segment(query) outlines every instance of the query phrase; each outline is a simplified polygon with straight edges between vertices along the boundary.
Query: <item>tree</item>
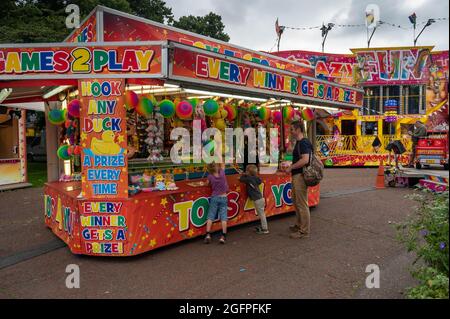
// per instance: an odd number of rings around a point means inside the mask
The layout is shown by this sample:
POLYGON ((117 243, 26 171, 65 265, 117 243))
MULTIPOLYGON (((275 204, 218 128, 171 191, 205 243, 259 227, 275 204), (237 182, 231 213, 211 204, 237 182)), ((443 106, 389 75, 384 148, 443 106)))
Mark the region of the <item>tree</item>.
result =
MULTIPOLYGON (((73 30, 67 28, 65 24, 66 14, 65 9, 69 1, 63 0, 3 0, 2 5, 2 13, 0 16, 0 42, 5 43, 61 42, 73 30)), ((76 4, 80 7, 81 21, 96 5, 100 4, 122 11, 131 13, 131 9, 127 0, 79 0, 70 2, 76 4)))
POLYGON ((230 38, 228 34, 223 31, 225 27, 222 21, 221 16, 211 12, 204 16, 192 16, 194 15, 184 16, 180 17, 178 21, 174 21, 173 26, 182 29, 214 38, 217 39, 228 42, 230 38))
POLYGON ((70 3, 78 5, 80 9, 80 22, 99 4, 124 12, 134 14, 157 22, 171 24, 176 27, 228 42, 230 37, 224 32, 224 25, 220 16, 211 12, 204 16, 183 16, 175 22, 171 8, 166 5, 165 1, 161 0, 74 0, 70 1, 66 0, 2 0, 2 13, 0 17, 0 43, 25 43, 48 42, 62 42, 73 30, 66 27, 65 22, 67 15, 65 8, 70 3))
POLYGON ((129 3, 132 10, 135 15, 158 22, 171 24, 174 20, 173 19, 173 15, 171 7, 167 7, 165 2, 161 0, 148 0, 144 1, 138 0, 128 0, 129 3))

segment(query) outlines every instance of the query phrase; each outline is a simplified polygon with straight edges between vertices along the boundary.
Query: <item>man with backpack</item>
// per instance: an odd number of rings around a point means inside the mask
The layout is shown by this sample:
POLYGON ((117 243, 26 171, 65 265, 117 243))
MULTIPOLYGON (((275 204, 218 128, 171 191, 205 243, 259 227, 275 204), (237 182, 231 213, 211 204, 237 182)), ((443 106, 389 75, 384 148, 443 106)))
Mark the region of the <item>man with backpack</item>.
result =
POLYGON ((304 137, 304 128, 303 123, 299 121, 291 122, 290 130, 292 137, 297 141, 293 150, 293 156, 292 165, 287 168, 287 173, 291 173, 292 177, 292 197, 296 215, 296 223, 288 228, 291 230, 290 238, 297 239, 305 238, 309 237, 310 229, 310 212, 307 199, 307 186, 304 175, 305 166, 310 165, 310 160, 313 156, 313 148, 311 143, 308 139, 304 137))

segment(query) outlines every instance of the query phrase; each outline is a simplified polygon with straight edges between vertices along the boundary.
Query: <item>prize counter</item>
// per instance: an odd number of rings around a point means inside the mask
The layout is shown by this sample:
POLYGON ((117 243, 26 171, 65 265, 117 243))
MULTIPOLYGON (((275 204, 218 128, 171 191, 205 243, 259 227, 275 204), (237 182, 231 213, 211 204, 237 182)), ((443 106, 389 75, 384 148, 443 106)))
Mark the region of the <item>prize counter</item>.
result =
MULTIPOLYGON (((123 200, 108 200, 78 199, 81 189, 81 182, 59 182, 47 183, 44 190, 45 204, 45 221, 47 226, 68 245, 71 251, 76 254, 122 256, 135 255, 161 247, 205 234, 209 195, 211 191, 208 186, 199 186, 204 179, 199 179, 176 182, 178 189, 161 191, 141 192, 123 200)), ((280 172, 269 175, 261 175, 263 182, 262 189, 266 202, 266 216, 278 215, 293 211, 291 195, 290 175, 280 172)), ((228 195, 228 225, 233 226, 258 220, 253 203, 246 195, 245 185, 238 180, 239 174, 227 176, 230 189, 228 195)), ((308 188, 308 200, 310 206, 316 206, 319 202, 320 191, 319 186, 308 188)), ((213 231, 220 229, 220 223, 214 223, 213 231)))

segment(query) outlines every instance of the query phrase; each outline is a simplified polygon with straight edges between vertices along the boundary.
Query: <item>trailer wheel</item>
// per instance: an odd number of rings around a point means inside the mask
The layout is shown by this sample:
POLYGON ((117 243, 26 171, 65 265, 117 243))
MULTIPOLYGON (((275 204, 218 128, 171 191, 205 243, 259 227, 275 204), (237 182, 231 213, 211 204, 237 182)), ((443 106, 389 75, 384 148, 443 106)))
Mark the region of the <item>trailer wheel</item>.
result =
POLYGON ((416 169, 421 169, 422 167, 421 163, 419 162, 415 164, 416 169))

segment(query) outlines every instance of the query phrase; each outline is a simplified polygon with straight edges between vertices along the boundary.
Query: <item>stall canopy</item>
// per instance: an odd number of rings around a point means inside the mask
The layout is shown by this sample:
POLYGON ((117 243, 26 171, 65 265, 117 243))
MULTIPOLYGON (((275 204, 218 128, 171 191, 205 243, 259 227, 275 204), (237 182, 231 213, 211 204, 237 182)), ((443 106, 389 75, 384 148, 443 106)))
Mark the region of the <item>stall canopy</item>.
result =
POLYGON ((49 93, 61 86, 76 86, 76 79, 124 78, 129 79, 127 83, 176 84, 181 91, 184 85, 201 90, 212 90, 217 89, 234 94, 243 94, 247 96, 270 97, 294 103, 302 103, 310 105, 323 105, 348 109, 360 107, 362 103, 363 91, 357 88, 329 82, 314 77, 314 69, 310 66, 285 59, 261 52, 250 50, 224 42, 171 27, 98 5, 85 19, 79 29, 75 30, 63 43, 31 44, 19 44, 2 45, 0 52, 0 88, 13 88, 13 93, 3 103, 33 102, 50 99, 49 93), (36 94, 21 98, 17 94, 20 83, 36 94))

